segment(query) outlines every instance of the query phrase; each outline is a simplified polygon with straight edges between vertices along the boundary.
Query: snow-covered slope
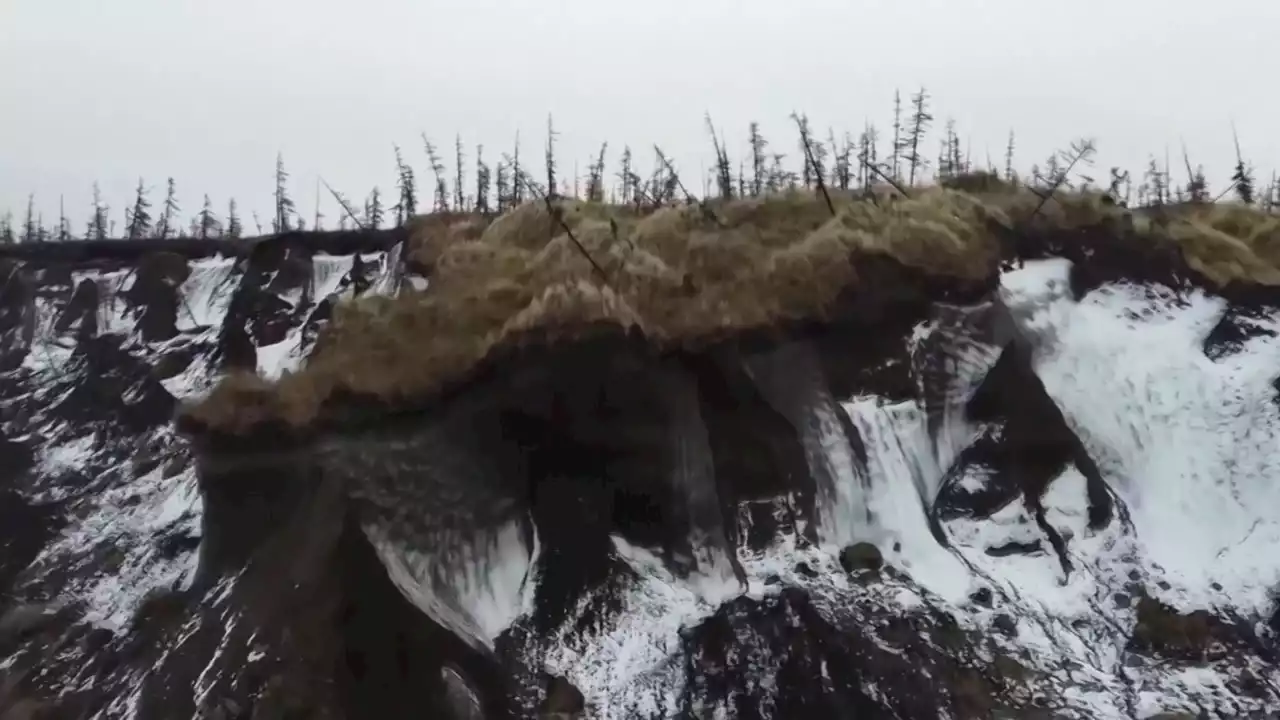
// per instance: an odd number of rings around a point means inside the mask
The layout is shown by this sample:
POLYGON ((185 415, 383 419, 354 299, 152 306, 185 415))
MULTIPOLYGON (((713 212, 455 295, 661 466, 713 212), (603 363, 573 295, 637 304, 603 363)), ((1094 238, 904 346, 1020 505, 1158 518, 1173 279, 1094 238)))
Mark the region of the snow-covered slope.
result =
MULTIPOLYGON (((12 266, 5 311, 15 331, 2 335, 4 357, 14 359, 0 375, 0 442, 6 450, 0 468, 3 520, 0 562, 5 613, 0 623, 0 672, 14 684, 0 694, 0 709, 25 700, 39 707, 79 708, 86 717, 131 717, 140 703, 139 685, 154 657, 129 667, 129 653, 139 653, 137 633, 148 607, 172 593, 192 591, 203 530, 203 503, 190 450, 171 425, 176 403, 206 391, 226 365, 222 342, 235 296, 246 292, 246 276, 275 270, 256 266, 254 259, 215 256, 174 263, 155 273, 145 260, 83 268, 12 266), (141 330, 148 319, 172 317, 160 338, 141 330)), ((314 255, 304 293, 296 294, 287 352, 257 346, 260 370, 274 375, 297 364, 305 354, 300 335, 324 300, 371 288, 396 292, 394 251, 365 254, 359 278, 352 274, 353 256, 314 255)), ((229 588, 206 593, 211 603, 229 588)))

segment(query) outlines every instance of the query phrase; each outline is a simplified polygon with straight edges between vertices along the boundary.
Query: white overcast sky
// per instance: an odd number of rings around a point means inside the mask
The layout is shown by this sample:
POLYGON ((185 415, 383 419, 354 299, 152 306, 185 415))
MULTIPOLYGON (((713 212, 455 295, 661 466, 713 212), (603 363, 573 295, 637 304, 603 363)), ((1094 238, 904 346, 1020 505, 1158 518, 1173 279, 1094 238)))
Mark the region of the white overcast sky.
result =
POLYGON ((184 211, 194 212, 206 192, 220 209, 235 195, 246 217, 255 208, 268 217, 276 152, 283 152, 301 211, 309 216, 318 174, 349 195, 362 198, 375 183, 389 192, 394 182, 392 142, 400 143, 421 174, 427 172, 419 132, 448 147, 458 132, 471 149, 483 141, 492 160, 521 132, 531 153, 540 150, 548 112, 561 132, 561 168, 583 167, 605 139, 613 159, 627 142, 648 162, 657 142, 693 177, 711 154, 702 117, 708 111, 730 137, 730 152, 742 153, 748 121, 758 118, 773 143, 795 153, 790 111, 806 111, 817 128, 858 131, 867 119, 888 126, 894 89, 926 86, 933 96, 938 131, 950 116, 980 161, 988 150, 999 163, 1008 130, 1016 130, 1023 169, 1076 137, 1089 134, 1099 140, 1098 177, 1113 163, 1140 172, 1149 155, 1172 154, 1177 171, 1181 141, 1221 188, 1233 160, 1231 122, 1262 180, 1280 165, 1280 101, 1273 87, 1280 64, 1274 41, 1280 22, 1280 0, 648 0, 642 3, 582 0, 0 0, 0 208, 20 216, 31 192, 51 225, 62 195, 78 233, 89 215, 91 184, 99 181, 117 219, 140 175, 159 193, 167 176, 175 176, 184 211))

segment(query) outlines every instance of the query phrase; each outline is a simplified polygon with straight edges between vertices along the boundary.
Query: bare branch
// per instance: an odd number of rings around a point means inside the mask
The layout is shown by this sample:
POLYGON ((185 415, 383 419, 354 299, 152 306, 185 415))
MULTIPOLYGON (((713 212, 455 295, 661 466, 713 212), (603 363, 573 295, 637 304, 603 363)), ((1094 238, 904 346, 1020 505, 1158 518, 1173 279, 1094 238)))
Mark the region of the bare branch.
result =
POLYGON ((832 200, 827 190, 823 176, 823 170, 815 160, 807 128, 797 113, 793 111, 791 117, 796 123, 801 137, 801 141, 809 163, 813 167, 817 185, 823 197, 832 216, 836 214, 832 200))
POLYGON ((339 193, 334 190, 323 178, 319 178, 321 182, 343 209, 345 213, 356 225, 362 231, 366 229, 347 200, 339 193))
POLYGON ((562 208, 552 202, 552 197, 531 182, 527 175, 523 172, 515 178, 517 182, 523 182, 530 191, 540 196, 550 214, 565 232, 567 236, 577 249, 589 263, 605 284, 609 284, 610 279, 608 275, 576 237, 563 218, 562 208))

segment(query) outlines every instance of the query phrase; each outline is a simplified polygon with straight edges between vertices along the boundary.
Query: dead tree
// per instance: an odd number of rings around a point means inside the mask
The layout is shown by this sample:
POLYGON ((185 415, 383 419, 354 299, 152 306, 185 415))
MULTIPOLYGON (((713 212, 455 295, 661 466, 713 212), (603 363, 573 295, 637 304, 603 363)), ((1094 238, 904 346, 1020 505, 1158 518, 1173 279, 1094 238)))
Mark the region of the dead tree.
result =
POLYGON ((589 167, 587 187, 587 202, 603 202, 605 198, 604 187, 605 160, 608 143, 604 142, 601 147, 597 158, 589 167))
POLYGON ((278 153, 275 180, 275 217, 273 223, 273 231, 277 234, 290 231, 289 217, 295 212, 295 206, 287 191, 287 181, 289 176, 284 167, 282 153, 278 153))
POLYGON ((1188 152, 1184 142, 1182 148, 1183 159, 1188 179, 1185 192, 1190 202, 1195 203, 1203 203, 1208 201, 1208 188, 1202 165, 1193 170, 1189 158, 1188 152))
POLYGON ((802 166, 801 183, 803 187, 807 188, 812 186, 817 169, 814 165, 814 158, 809 139, 810 135, 807 115, 798 115, 793 112, 791 118, 798 126, 800 138, 800 144, 799 148, 801 152, 802 166))
POLYGON ((231 239, 237 239, 242 236, 243 230, 240 218, 237 211, 237 204, 234 198, 230 198, 228 205, 228 211, 226 232, 226 236, 231 239))
POLYGON ((383 219, 384 213, 381 200, 380 189, 375 186, 372 190, 365 204, 365 219, 364 228, 375 230, 380 229, 383 219))
POLYGON ((167 181, 167 188, 165 200, 160 217, 155 228, 155 237, 163 239, 171 237, 174 231, 174 220, 178 217, 180 210, 176 197, 176 185, 174 180, 171 176, 167 181))
POLYGON ((511 206, 517 206, 523 202, 523 190, 524 184, 520 180, 525 174, 520 163, 520 135, 517 129, 512 158, 508 164, 511 170, 513 180, 511 197, 511 206))
POLYGON ((22 242, 37 242, 39 239, 38 227, 39 227, 36 217, 34 202, 34 194, 29 194, 27 208, 25 216, 22 238, 22 242))
POLYGON ((126 223, 126 232, 128 239, 134 240, 143 238, 148 236, 152 229, 151 223, 152 219, 148 211, 151 205, 147 198, 147 191, 143 179, 139 178, 135 194, 135 201, 132 208, 129 212, 126 223))
POLYGON ((209 196, 205 194, 203 200, 203 204, 202 209, 197 217, 196 230, 196 235, 202 240, 206 240, 216 235, 219 228, 219 224, 216 217, 213 212, 211 202, 209 196))
POLYGON ((815 147, 811 140, 807 117, 798 115, 793 112, 792 117, 796 123, 799 131, 801 147, 804 154, 806 165, 831 214, 835 215, 834 206, 826 187, 824 180, 824 170, 821 159, 815 153, 815 147))
POLYGON ((831 184, 842 191, 847 191, 851 184, 851 170, 850 163, 853 144, 847 132, 843 139, 843 147, 837 143, 833 128, 829 128, 829 142, 833 159, 831 178, 831 184))
POLYGON ((483 144, 477 146, 476 163, 476 181, 475 208, 476 212, 486 215, 490 214, 489 194, 491 179, 491 172, 489 167, 483 160, 483 144))
POLYGON ((548 114, 547 127, 547 137, 545 153, 546 173, 546 192, 549 198, 554 199, 557 195, 555 151, 555 141, 557 134, 554 128, 552 116, 548 114))
POLYGON ((900 181, 901 177, 900 169, 901 153, 903 146, 902 129, 902 104, 899 90, 895 90, 893 119, 893 134, 891 164, 891 175, 894 181, 900 181))
POLYGON ((357 214, 355 209, 350 202, 344 195, 333 188, 321 177, 320 181, 339 205, 344 214, 339 216, 339 230, 346 230, 346 224, 348 220, 355 224, 361 230, 365 229, 362 221, 357 214))
POLYGON ((757 196, 763 194, 767 183, 766 154, 767 140, 761 135, 758 122, 752 121, 749 126, 749 141, 751 150, 752 178, 752 195, 757 196))
POLYGON ((618 175, 621 185, 621 203, 628 204, 637 199, 639 187, 642 181, 638 174, 634 173, 632 152, 629 146, 625 146, 620 161, 621 165, 618 175))
MULTIPOLYGON (((433 211, 438 212, 447 212, 449 208, 449 196, 445 174, 445 168, 436 148, 426 135, 421 135, 431 168, 436 181, 434 196, 434 204, 433 211)), ((355 216, 351 216, 353 221, 355 216)))
POLYGON ((397 186, 399 194, 399 200, 394 208, 396 215, 396 226, 401 228, 416 212, 416 181, 412 167, 404 161, 401 150, 397 144, 394 148, 397 167, 397 186))
POLYGON ((59 222, 58 241, 69 241, 71 238, 71 231, 70 222, 66 215, 63 196, 60 195, 59 202, 59 222))
POLYGON ((314 216, 312 229, 315 231, 322 231, 322 221, 326 217, 322 212, 321 207, 320 179, 317 177, 315 186, 314 216))
POLYGON ((1038 214, 1045 204, 1061 186, 1066 185, 1071 172, 1081 163, 1088 165, 1092 163, 1093 156, 1096 152, 1096 142, 1090 138, 1081 138, 1072 142, 1068 150, 1059 151, 1054 157, 1062 159, 1058 164, 1063 166, 1054 173, 1052 184, 1041 197, 1032 214, 1033 217, 1038 214))
POLYGON ((454 206, 457 211, 465 211, 466 207, 465 196, 465 184, 463 164, 464 160, 464 155, 462 141, 459 133, 455 140, 455 160, 456 170, 455 181, 454 206))
POLYGON ((709 113, 704 115, 707 128, 713 142, 713 146, 716 156, 715 180, 720 197, 726 199, 731 199, 733 195, 733 184, 731 167, 726 148, 718 136, 709 113))
POLYGON ((928 111, 928 96, 926 91, 922 86, 919 91, 911 97, 912 112, 907 129, 907 133, 902 142, 902 150, 907 154, 902 159, 908 164, 909 172, 907 186, 914 186, 916 178, 918 172, 927 169, 928 160, 921 155, 920 147, 934 117, 928 111))
POLYGON ((1255 183, 1253 169, 1246 164, 1241 151, 1237 132, 1233 123, 1233 137, 1237 158, 1237 162, 1232 178, 1235 191, 1238 198, 1243 204, 1250 205, 1254 204, 1255 198, 1255 183))
POLYGON ((858 159, 859 167, 859 183, 865 193, 870 193, 876 174, 873 170, 879 167, 877 150, 879 138, 878 129, 868 121, 859 137, 858 159))
POLYGON ((505 159, 501 159, 497 162, 494 182, 495 188, 497 206, 497 210, 499 214, 503 213, 513 205, 513 201, 512 190, 510 180, 510 167, 505 159))
POLYGON ((1016 184, 1016 176, 1014 168, 1015 135, 1012 128, 1009 133, 1005 156, 1005 181, 1011 184, 1016 184))

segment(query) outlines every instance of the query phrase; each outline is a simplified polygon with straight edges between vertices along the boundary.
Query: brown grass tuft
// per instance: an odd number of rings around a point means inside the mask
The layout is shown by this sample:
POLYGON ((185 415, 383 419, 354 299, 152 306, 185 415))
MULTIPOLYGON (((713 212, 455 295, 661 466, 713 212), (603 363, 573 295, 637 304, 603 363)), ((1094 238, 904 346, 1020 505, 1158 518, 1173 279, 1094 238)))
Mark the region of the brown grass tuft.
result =
POLYGON ((483 216, 471 213, 446 212, 412 217, 407 224, 410 238, 408 254, 415 261, 426 267, 433 267, 442 252, 455 243, 479 239, 489 224, 489 220, 483 216))
POLYGON ((1280 285, 1280 219, 1259 212, 1255 209, 1235 204, 1193 206, 1181 216, 1169 221, 1167 232, 1179 245, 1189 265, 1219 284, 1242 281, 1266 285, 1280 285))
POLYGON ((492 221, 457 214, 413 220, 413 251, 418 261, 434 269, 428 290, 393 298, 369 297, 339 305, 307 367, 272 386, 255 378, 231 376, 192 415, 210 425, 235 431, 272 417, 303 426, 315 416, 324 400, 339 389, 397 402, 424 397, 465 376, 496 347, 533 331, 549 337, 568 337, 599 322, 637 328, 655 342, 665 344, 693 342, 791 319, 823 319, 841 295, 859 285, 859 258, 882 254, 930 275, 981 281, 995 273, 1001 252, 994 228, 1049 226, 1060 228, 1088 227, 1121 219, 1155 242, 1176 242, 1193 266, 1218 283, 1238 279, 1280 284, 1280 222, 1252 210, 1229 206, 1200 206, 1170 218, 1149 220, 1107 203, 1096 193, 1058 194, 1046 204, 1029 191, 1016 191, 993 178, 975 177, 961 184, 978 194, 947 188, 915 188, 911 198, 884 195, 873 202, 834 192, 837 214, 833 217, 819 193, 795 191, 748 199, 708 202, 712 216, 697 206, 666 207, 640 217, 635 209, 569 200, 559 201, 563 224, 540 202, 529 202, 492 221), (603 281, 576 245, 580 244, 609 277, 603 281))

